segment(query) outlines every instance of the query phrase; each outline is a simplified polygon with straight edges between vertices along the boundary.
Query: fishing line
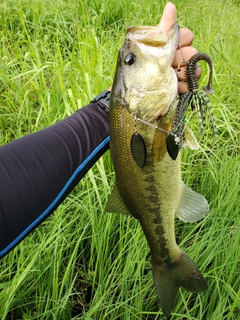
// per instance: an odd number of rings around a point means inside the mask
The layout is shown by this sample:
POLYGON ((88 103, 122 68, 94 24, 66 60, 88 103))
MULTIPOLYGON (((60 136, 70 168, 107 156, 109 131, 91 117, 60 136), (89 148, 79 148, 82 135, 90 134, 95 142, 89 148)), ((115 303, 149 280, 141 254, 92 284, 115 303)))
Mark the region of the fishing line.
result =
POLYGON ((136 116, 136 114, 132 112, 131 115, 134 119, 135 122, 134 127, 135 130, 136 126, 136 121, 140 121, 139 122, 144 124, 155 129, 157 129, 166 133, 171 134, 177 137, 178 136, 174 134, 170 131, 160 128, 156 125, 150 123, 136 116))
POLYGON ((137 130, 137 121, 156 130, 163 131, 161 132, 167 133, 167 141, 170 141, 167 144, 168 151, 172 159, 176 159, 180 147, 181 140, 178 135, 177 135, 172 132, 159 127, 156 125, 150 123, 136 116, 137 115, 134 112, 130 113, 133 118, 134 126, 134 132, 131 138, 130 145, 132 156, 139 168, 143 169, 146 163, 147 157, 147 150, 145 140, 137 130), (177 144, 177 149, 176 147, 177 144))

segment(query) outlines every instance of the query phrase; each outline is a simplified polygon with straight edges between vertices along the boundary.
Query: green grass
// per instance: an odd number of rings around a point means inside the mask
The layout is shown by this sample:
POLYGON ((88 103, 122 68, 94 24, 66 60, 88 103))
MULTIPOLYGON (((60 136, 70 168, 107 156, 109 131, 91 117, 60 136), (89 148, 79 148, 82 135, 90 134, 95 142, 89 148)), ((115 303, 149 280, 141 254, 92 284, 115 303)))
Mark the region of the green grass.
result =
MULTIPOLYGON (((114 180, 114 174, 109 154, 107 152, 52 215, 11 252, 0 261, 0 320, 57 319, 97 319, 150 319, 163 319, 153 284, 148 246, 138 222, 132 218, 105 213, 104 208, 114 180)), ((4 144, 11 140, 48 126, 69 115, 79 108, 87 104, 89 100, 111 84, 114 71, 117 52, 121 45, 127 26, 135 24, 156 24, 165 2, 144 0, 140 2, 130 1, 100 0, 60 0, 56 1, 40 0, 2 0, 0 4, 0 144, 4 144)), ((177 3, 179 25, 191 28, 195 34, 194 46, 212 56, 214 63, 214 94, 211 98, 219 133, 218 141, 214 144, 210 131, 198 151, 184 150, 182 170, 184 182, 208 198, 212 209, 204 220, 196 224, 186 224, 176 219, 176 236, 179 244, 199 266, 209 283, 209 291, 200 295, 193 295, 181 289, 172 319, 240 320, 240 211, 239 194, 240 130, 239 49, 240 37, 239 22, 240 18, 239 1, 218 0, 214 3, 204 0, 195 2, 183 0, 177 3)), ((191 126, 199 137, 197 120, 192 119, 191 126)), ((206 82, 207 70, 204 66, 202 82, 206 82)))

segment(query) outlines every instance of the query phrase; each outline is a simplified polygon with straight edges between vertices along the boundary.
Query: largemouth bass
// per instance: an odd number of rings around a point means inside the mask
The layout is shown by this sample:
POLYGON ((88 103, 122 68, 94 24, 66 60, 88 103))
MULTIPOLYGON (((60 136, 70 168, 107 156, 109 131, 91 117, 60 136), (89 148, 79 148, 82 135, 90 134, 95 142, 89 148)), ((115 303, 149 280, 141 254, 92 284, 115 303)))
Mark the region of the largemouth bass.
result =
POLYGON ((179 29, 176 24, 167 34, 154 27, 129 27, 125 41, 119 52, 116 70, 111 94, 110 107, 110 149, 116 175, 116 183, 105 210, 134 216, 140 223, 149 245, 152 257, 153 277, 161 308, 164 314, 169 317, 175 305, 175 300, 180 286, 192 292, 199 292, 207 290, 207 283, 196 265, 178 246, 175 239, 174 224, 175 214, 185 221, 196 221, 202 218, 210 210, 205 198, 183 184, 181 176, 181 150, 175 161, 170 157, 166 147, 166 143, 175 113, 177 90, 177 77, 171 66, 178 43, 179 29))

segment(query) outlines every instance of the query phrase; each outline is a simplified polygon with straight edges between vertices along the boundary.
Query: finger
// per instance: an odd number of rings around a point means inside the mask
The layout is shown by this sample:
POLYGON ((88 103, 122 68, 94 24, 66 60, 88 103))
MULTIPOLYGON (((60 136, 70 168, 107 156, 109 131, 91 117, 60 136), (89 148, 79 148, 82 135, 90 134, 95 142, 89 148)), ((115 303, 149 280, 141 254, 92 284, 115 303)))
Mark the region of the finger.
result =
POLYGON ((179 81, 178 84, 178 92, 183 93, 189 91, 188 88, 187 84, 184 82, 179 81))
MULTIPOLYGON (((181 71, 178 70, 178 68, 174 68, 175 71, 179 79, 181 79, 185 81, 186 81, 185 71, 186 67, 180 67, 181 71)), ((199 65, 196 65, 195 77, 198 79, 201 77, 201 69, 199 65)))
POLYGON ((192 31, 186 28, 181 28, 179 34, 179 45, 182 47, 186 46, 190 46, 192 44, 194 37, 194 35, 192 31))
MULTIPOLYGON (((178 79, 178 91, 180 92, 184 92, 188 91, 188 87, 186 82, 186 78, 185 71, 186 67, 182 67, 180 73, 177 67, 174 69, 177 75, 178 79)), ((201 77, 201 69, 199 65, 196 65, 196 67, 195 76, 197 80, 201 77)))
POLYGON ((178 67, 179 63, 180 63, 184 60, 188 61, 190 57, 191 57, 198 52, 196 48, 189 46, 184 46, 186 47, 182 47, 181 50, 179 48, 176 52, 172 65, 174 68, 178 67))
POLYGON ((176 22, 177 14, 176 8, 174 4, 170 2, 168 2, 165 6, 160 22, 158 23, 156 27, 163 31, 167 32, 170 31, 173 26, 176 22))

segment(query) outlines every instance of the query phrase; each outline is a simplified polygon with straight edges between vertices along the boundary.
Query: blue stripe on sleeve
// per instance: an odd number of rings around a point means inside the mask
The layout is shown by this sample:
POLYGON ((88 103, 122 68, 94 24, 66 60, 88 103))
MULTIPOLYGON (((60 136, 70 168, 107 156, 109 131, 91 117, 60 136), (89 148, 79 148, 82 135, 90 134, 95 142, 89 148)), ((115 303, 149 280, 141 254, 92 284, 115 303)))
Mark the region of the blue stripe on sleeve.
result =
POLYGON ((75 178, 84 168, 94 157, 97 153, 109 143, 110 139, 109 135, 105 140, 101 141, 103 142, 96 147, 93 151, 82 163, 74 172, 63 188, 58 195, 44 212, 33 222, 12 242, 7 246, 4 250, 0 251, 0 257, 4 256, 6 254, 22 240, 29 232, 33 230, 35 226, 39 224, 48 214, 54 207, 65 193, 68 188, 74 180, 75 178))

